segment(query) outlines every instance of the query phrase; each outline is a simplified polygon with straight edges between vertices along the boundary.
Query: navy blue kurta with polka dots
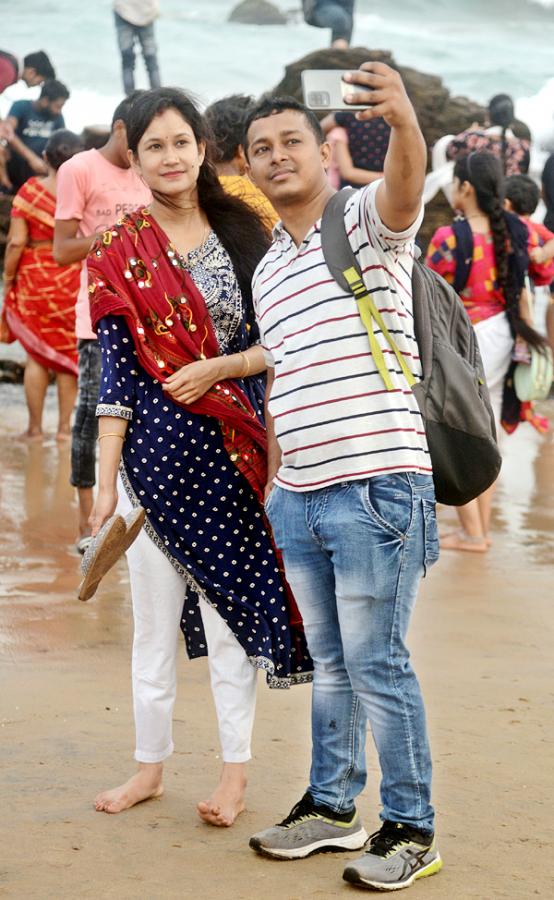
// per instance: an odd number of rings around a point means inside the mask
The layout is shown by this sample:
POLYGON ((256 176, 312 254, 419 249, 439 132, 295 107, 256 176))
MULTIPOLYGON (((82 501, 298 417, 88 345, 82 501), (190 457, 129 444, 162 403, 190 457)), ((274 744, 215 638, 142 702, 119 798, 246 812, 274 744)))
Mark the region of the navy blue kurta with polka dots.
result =
MULTIPOLYGON (((130 333, 123 318, 110 316, 99 321, 98 337, 102 350, 102 380, 97 415, 124 417, 130 422, 122 451, 121 476, 132 503, 146 508, 146 532, 187 582, 187 593, 181 622, 190 658, 208 654, 197 598, 202 595, 228 623, 253 665, 266 669, 270 687, 288 687, 291 683, 309 680, 312 666, 302 633, 290 628, 284 589, 260 506, 244 476, 234 466, 225 450, 218 422, 210 417, 190 413, 170 400, 157 382, 140 366, 130 333)), ((179 263, 187 267, 204 297, 215 328, 222 353, 235 353, 249 346, 242 298, 229 257, 213 231, 204 245, 179 263)), ((241 382, 258 410, 262 398, 253 378, 241 382)))

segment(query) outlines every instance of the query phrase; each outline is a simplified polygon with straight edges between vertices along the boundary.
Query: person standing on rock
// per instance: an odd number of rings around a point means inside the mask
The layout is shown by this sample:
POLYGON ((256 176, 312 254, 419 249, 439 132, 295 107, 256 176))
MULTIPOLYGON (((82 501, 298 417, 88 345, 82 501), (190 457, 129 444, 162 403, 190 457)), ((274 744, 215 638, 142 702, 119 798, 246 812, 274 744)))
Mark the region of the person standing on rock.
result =
MULTIPOLYGON (((268 369, 266 400, 269 453, 266 511, 301 613, 314 668, 312 711, 312 764, 309 789, 281 823, 253 836, 249 845, 261 854, 280 859, 301 859, 317 851, 362 849, 368 837, 355 809, 355 799, 366 783, 365 738, 369 719, 381 766, 382 827, 371 837, 368 851, 343 871, 346 882, 388 891, 409 886, 415 880, 439 871, 442 863, 434 841, 434 812, 431 802, 431 761, 422 696, 405 641, 421 578, 439 555, 431 463, 421 415, 403 367, 397 365, 381 330, 369 338, 353 295, 340 289, 326 265, 321 243, 321 216, 334 191, 325 176, 330 152, 314 113, 291 98, 264 100, 248 117, 245 148, 252 177, 281 216, 272 246, 253 275, 253 297, 268 369)), ((413 327, 411 276, 415 238, 423 217, 422 197, 427 155, 423 136, 399 74, 383 63, 369 62, 344 78, 352 83, 351 102, 368 106, 357 114, 361 121, 382 116, 392 130, 382 179, 354 193, 345 203, 344 226, 370 292, 403 360, 417 381, 422 374, 413 327)))
POLYGON ((354 0, 302 0, 303 13, 306 23, 315 27, 331 29, 331 47, 338 49, 345 49, 349 47, 352 35, 354 19, 354 0))
POLYGON ((139 41, 151 88, 157 88, 161 85, 154 28, 154 23, 159 14, 159 5, 158 0, 114 0, 114 14, 118 44, 122 60, 122 70, 124 90, 127 95, 131 94, 135 89, 134 71, 135 65, 135 43, 139 41))

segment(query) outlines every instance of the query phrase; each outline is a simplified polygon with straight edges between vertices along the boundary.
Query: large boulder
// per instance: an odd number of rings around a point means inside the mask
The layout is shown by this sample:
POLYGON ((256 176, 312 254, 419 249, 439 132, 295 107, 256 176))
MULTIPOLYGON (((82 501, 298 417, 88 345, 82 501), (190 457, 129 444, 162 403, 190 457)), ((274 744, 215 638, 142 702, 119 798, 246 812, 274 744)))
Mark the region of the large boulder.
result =
POLYGON ((266 0, 243 0, 229 14, 228 21, 244 24, 267 25, 282 25, 287 23, 287 18, 278 7, 266 0))
MULTIPOLYGON (((302 101, 301 72, 306 69, 356 69, 365 61, 382 61, 399 71, 416 111, 428 148, 443 134, 456 134, 476 121, 483 122, 486 111, 483 106, 465 97, 452 96, 440 77, 420 72, 410 67, 398 65, 389 51, 357 47, 343 50, 332 48, 315 51, 286 66, 282 80, 269 92, 270 96, 290 95, 302 101)), ((424 248, 437 226, 450 222, 452 211, 442 192, 427 207, 424 223, 418 238, 424 248)))

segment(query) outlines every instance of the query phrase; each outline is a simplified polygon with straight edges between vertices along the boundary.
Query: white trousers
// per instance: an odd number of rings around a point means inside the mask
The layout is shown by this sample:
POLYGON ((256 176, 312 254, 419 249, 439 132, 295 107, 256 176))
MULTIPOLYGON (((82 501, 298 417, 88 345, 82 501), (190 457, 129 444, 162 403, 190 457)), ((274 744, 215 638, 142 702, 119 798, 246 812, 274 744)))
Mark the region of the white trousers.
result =
MULTIPOLYGON (((132 679, 136 740, 135 760, 144 763, 160 763, 173 752, 172 719, 176 695, 177 657, 180 646, 180 625, 187 584, 143 529, 126 554, 129 568, 134 619, 134 635, 132 657, 132 679)), ((223 762, 241 763, 251 759, 250 745, 255 711, 257 671, 249 662, 244 650, 216 610, 205 601, 200 600, 201 614, 206 636, 211 684, 218 723, 223 762)), ((119 501, 117 511, 124 516, 131 511, 132 506, 120 480, 118 486, 119 501)))
POLYGON ((501 415, 504 380, 509 367, 512 355, 514 342, 506 314, 502 312, 475 325, 475 331, 482 359, 491 402, 499 435, 501 415))

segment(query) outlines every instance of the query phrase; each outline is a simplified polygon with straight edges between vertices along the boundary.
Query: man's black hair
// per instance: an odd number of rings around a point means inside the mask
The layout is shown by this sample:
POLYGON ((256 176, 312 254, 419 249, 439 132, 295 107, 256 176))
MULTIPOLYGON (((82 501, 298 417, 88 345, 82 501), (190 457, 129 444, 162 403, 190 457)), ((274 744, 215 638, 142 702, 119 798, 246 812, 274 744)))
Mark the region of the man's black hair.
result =
POLYGON ((251 96, 236 94, 224 98, 213 103, 204 111, 205 118, 211 130, 216 150, 216 162, 230 162, 236 156, 239 146, 243 143, 245 122, 248 114, 254 107, 254 100, 251 96))
POLYGON ((292 111, 301 113, 304 117, 309 127, 312 131, 319 145, 325 142, 325 138, 318 119, 314 112, 291 96, 273 97, 264 98, 257 104, 252 109, 247 116, 244 125, 244 133, 243 144, 246 154, 248 147, 248 130, 253 122, 286 111, 292 111))
POLYGON ((47 99, 50 101, 61 99, 67 100, 70 95, 68 88, 61 82, 54 79, 50 79, 45 81, 42 87, 40 95, 40 99, 47 99))
POLYGON ((515 213, 522 216, 529 216, 534 212, 538 204, 540 197, 540 192, 539 188, 532 178, 526 175, 521 174, 508 177, 505 182, 505 197, 510 200, 515 213))
POLYGON ((55 79, 56 74, 48 56, 44 51, 38 51, 29 54, 24 57, 23 62, 24 67, 32 68, 40 75, 47 79, 55 79))
POLYGON ((127 129, 129 118, 129 114, 132 107, 136 100, 144 94, 147 93, 143 90, 135 90, 125 97, 123 101, 120 102, 114 111, 111 126, 113 127, 116 121, 122 120, 127 129))

